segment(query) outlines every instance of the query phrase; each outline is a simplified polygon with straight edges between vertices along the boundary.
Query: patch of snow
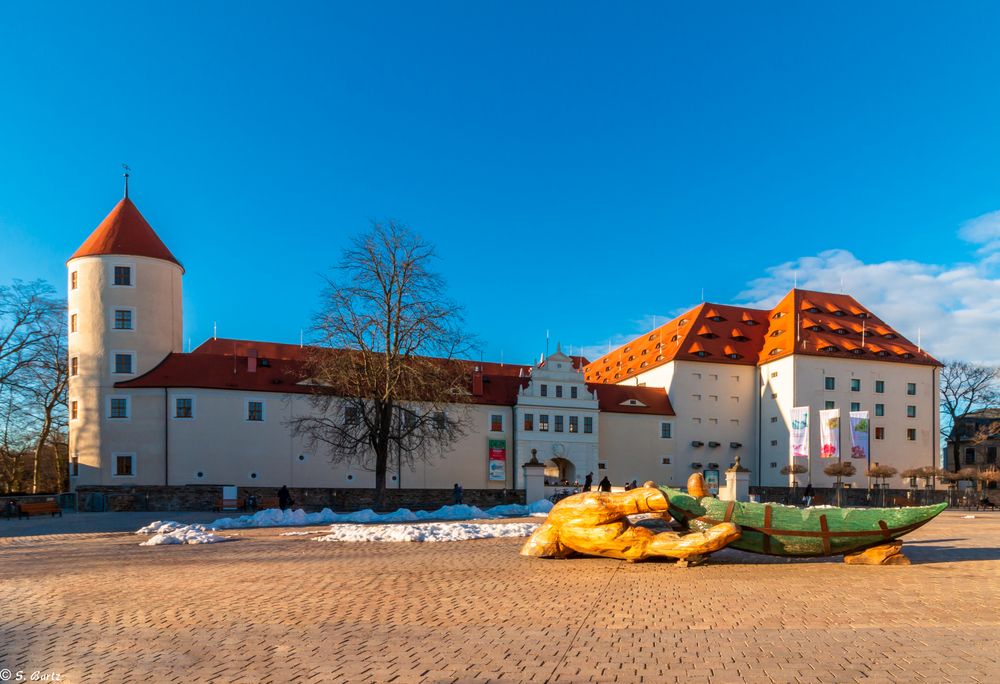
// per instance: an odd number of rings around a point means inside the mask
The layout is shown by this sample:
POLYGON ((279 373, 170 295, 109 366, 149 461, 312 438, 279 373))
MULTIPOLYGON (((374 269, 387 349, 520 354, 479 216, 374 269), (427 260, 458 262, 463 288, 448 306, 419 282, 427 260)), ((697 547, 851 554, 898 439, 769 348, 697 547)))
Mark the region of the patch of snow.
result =
POLYGON ((961 516, 965 519, 975 519, 976 517, 977 516, 973 515, 969 514, 971 515, 967 515, 961 516))
POLYGON ((208 544, 229 541, 228 538, 208 532, 202 525, 192 525, 190 526, 179 526, 160 533, 156 533, 149 539, 138 545, 145 546, 180 544, 208 544))
POLYGON ((333 542, 440 542, 503 537, 527 537, 538 527, 538 523, 499 523, 489 524, 473 523, 437 522, 430 523, 383 525, 332 525, 328 535, 315 538, 316 541, 333 542))

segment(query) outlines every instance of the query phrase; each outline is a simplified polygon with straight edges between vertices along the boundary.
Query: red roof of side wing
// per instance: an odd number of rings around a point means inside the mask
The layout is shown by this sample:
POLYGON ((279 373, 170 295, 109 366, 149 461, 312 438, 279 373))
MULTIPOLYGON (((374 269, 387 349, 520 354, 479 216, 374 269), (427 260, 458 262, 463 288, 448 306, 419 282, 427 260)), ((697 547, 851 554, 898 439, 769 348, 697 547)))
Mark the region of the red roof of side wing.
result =
POLYGON ((127 255, 148 257, 169 261, 183 267, 161 240, 133 203, 126 197, 119 202, 70 258, 70 260, 86 256, 101 255, 127 255))

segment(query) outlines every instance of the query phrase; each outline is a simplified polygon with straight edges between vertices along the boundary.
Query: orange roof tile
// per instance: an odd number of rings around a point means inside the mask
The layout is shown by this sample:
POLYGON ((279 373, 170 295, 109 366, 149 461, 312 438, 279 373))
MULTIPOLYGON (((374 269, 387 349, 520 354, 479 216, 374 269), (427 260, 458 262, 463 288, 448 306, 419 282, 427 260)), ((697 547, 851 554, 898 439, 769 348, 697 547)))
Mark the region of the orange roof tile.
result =
MULTIPOLYGON (((879 319, 850 296, 796 289, 791 291, 770 311, 714 304, 702 304, 648 333, 597 359, 584 369, 587 382, 616 383, 676 359, 697 360, 744 365, 763 364, 794 353, 855 358, 884 351, 884 345, 876 350, 868 349, 874 335, 895 334, 879 319), (709 321, 710 316, 741 322, 740 327, 727 328, 709 321), (862 319, 865 327, 865 346, 861 345, 862 319), (707 334, 719 334, 718 338, 703 337, 707 334), (817 313, 804 314, 810 309, 816 309, 817 313), (833 330, 842 330, 843 334, 833 334, 833 330), (643 357, 643 349, 650 351, 643 357)), ((939 361, 898 335, 893 340, 897 343, 887 356, 879 356, 877 360, 939 365, 939 361)))
POLYGON ((133 203, 126 197, 119 202, 70 258, 70 260, 86 256, 99 255, 124 255, 149 257, 169 261, 183 267, 161 240, 133 203))

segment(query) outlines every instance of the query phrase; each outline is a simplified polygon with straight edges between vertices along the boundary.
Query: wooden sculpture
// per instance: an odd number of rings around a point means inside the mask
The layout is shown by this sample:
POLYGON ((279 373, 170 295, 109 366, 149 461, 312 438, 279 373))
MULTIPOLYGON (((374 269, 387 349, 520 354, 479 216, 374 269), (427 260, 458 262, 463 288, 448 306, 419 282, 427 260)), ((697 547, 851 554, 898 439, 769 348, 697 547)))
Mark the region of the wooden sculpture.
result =
POLYGON ((701 531, 683 534, 670 531, 656 533, 646 528, 632 525, 626 516, 645 513, 656 513, 666 516, 669 505, 666 494, 648 481, 643 487, 620 493, 587 492, 568 497, 558 502, 550 512, 546 520, 527 541, 521 551, 522 556, 564 558, 577 554, 592 555, 636 561, 652 557, 667 557, 682 560, 694 559, 719 550, 739 538, 740 532, 735 524, 724 522, 701 531))
POLYGON ((589 492, 568 497, 555 505, 546 520, 522 547, 521 555, 562 559, 578 553, 635 561, 651 557, 669 557, 684 561, 699 558, 728 546, 750 552, 779 556, 815 556, 847 554, 849 563, 899 564, 907 562, 896 539, 928 522, 948 505, 888 509, 800 508, 775 504, 722 501, 711 496, 700 473, 689 477, 687 492, 646 483, 643 487, 620 493, 589 492), (626 516, 652 512, 668 520, 673 517, 682 528, 682 532, 658 532, 632 525, 626 516))

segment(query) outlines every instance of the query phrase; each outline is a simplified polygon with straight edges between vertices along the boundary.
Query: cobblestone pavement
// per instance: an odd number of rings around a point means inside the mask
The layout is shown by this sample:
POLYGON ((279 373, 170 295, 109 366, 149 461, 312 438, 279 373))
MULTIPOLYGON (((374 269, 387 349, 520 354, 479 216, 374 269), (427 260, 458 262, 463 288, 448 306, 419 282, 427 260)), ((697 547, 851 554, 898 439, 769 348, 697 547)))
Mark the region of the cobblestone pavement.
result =
POLYGON ((1000 514, 950 511, 908 537, 904 550, 915 563, 908 567, 847 566, 835 559, 788 561, 724 550, 703 567, 683 569, 668 563, 629 563, 600 559, 549 561, 518 557, 519 539, 505 539, 447 543, 316 543, 307 536, 280 537, 281 529, 243 531, 236 542, 203 546, 139 547, 137 536, 114 532, 62 532, 57 520, 29 535, 0 537, 0 666, 24 675, 58 673, 64 682, 685 682, 997 682, 1000 675, 1000 514))

